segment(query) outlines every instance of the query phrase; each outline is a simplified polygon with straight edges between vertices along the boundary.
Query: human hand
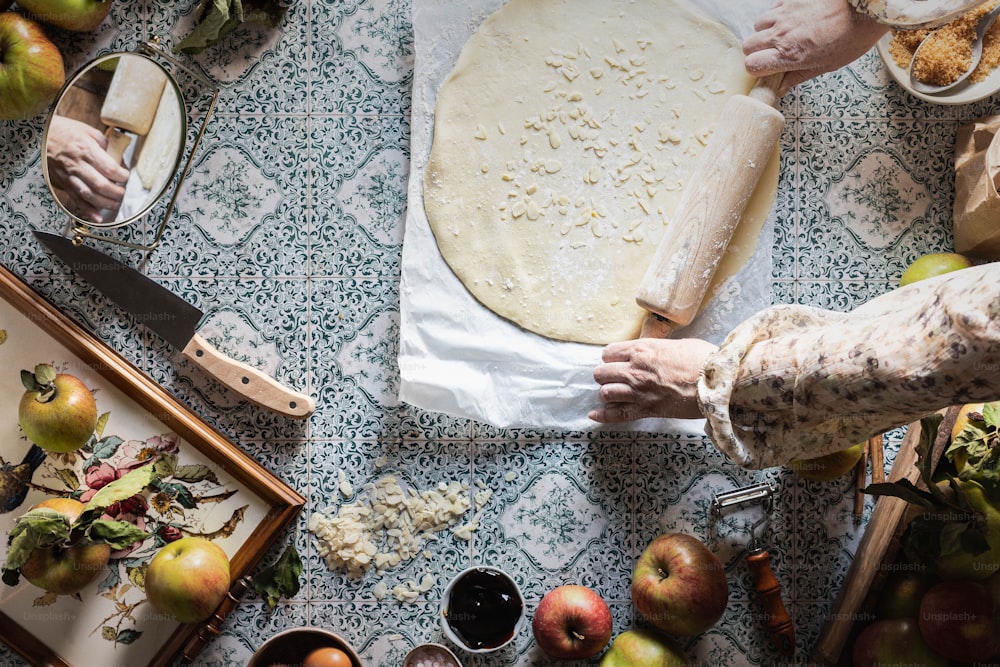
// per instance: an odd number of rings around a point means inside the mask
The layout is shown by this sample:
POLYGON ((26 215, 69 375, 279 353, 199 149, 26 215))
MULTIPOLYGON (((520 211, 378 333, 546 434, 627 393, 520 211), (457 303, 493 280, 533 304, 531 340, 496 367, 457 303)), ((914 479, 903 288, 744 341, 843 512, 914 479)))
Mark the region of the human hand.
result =
POLYGON ((754 23, 755 32, 744 40, 745 67, 749 73, 759 77, 780 72, 786 73, 779 94, 783 94, 796 85, 821 74, 839 69, 864 55, 890 28, 853 9, 847 0, 776 0, 775 4, 754 23))
POLYGON ((602 362, 594 371, 594 378, 600 385, 599 396, 605 405, 590 412, 588 417, 594 421, 607 423, 628 421, 648 417, 702 418, 697 402, 697 384, 701 369, 709 356, 718 347, 700 339, 665 339, 641 338, 636 340, 610 344, 603 349, 602 362))
POLYGON ((64 116, 54 115, 50 122, 46 143, 46 155, 48 172, 53 185, 67 195, 70 200, 61 202, 80 217, 95 222, 103 221, 102 210, 117 209, 125 193, 124 183, 129 179, 129 171, 107 154, 107 138, 97 129, 85 123, 64 116))

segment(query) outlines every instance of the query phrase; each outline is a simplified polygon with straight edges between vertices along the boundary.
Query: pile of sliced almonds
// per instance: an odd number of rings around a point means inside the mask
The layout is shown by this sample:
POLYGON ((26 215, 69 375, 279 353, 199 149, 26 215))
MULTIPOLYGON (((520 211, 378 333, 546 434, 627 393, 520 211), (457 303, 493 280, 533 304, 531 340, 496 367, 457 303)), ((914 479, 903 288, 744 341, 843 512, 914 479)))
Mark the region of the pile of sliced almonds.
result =
MULTIPOLYGON (((479 524, 479 515, 492 494, 480 481, 477 485, 480 489, 470 501, 470 485, 456 481, 439 483, 435 488, 424 490, 404 489, 393 475, 387 475, 365 486, 352 503, 341 505, 335 515, 330 511, 313 513, 308 522, 308 530, 316 536, 319 553, 331 569, 345 571, 350 578, 357 579, 373 568, 380 575, 389 569, 422 554, 429 559, 431 554, 423 548, 427 541, 437 539, 440 532, 449 530, 460 539, 469 540, 479 524), (471 508, 474 500, 477 514, 468 522, 458 525, 471 508)), ((409 581, 390 588, 383 582, 377 583, 373 593, 380 600, 391 592, 400 601, 413 601, 435 584, 435 577, 428 573, 419 582, 409 581)), ((346 498, 353 496, 353 489, 341 470, 338 476, 340 493, 346 498)))

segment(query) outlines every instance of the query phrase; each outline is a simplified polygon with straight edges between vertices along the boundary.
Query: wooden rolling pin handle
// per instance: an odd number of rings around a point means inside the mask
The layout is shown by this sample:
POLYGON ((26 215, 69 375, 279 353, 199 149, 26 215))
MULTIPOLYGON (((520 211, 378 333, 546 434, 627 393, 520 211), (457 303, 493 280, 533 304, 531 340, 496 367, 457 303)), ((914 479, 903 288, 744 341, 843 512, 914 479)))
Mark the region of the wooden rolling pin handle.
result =
POLYGON ((759 596, 765 613, 768 631, 772 641, 782 655, 792 656, 795 652, 794 625, 784 605, 781 595, 781 589, 771 567, 769 554, 766 550, 762 549, 752 552, 748 557, 748 565, 754 584, 755 589, 759 596))
POLYGON ((778 73, 759 78, 755 85, 746 95, 769 106, 777 108, 780 97, 779 92, 784 77, 784 73, 778 73))
POLYGON ((667 338, 678 326, 656 313, 650 312, 646 316, 641 327, 640 338, 667 338))

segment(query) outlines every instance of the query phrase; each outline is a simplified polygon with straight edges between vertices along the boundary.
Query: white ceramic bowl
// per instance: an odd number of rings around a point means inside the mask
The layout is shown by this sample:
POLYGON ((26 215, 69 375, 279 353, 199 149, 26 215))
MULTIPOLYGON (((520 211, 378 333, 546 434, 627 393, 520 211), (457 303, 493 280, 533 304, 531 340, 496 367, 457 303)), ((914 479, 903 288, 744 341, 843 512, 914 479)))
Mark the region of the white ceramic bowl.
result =
POLYGON ((525 620, 526 614, 523 597, 517 584, 511 577, 501 570, 488 566, 481 565, 471 567, 457 574, 449 583, 444 590, 441 600, 439 614, 442 630, 446 638, 462 649, 471 653, 488 653, 500 650, 511 643, 516 637, 525 620), (520 612, 508 638, 498 645, 486 647, 468 646, 450 625, 448 616, 452 593, 457 583, 467 576, 478 571, 484 571, 492 575, 498 576, 506 581, 516 596, 516 603, 520 605, 520 612))
POLYGON ((360 657, 351 645, 334 633, 318 627, 301 627, 278 632, 263 643, 252 656, 245 667, 269 667, 274 664, 301 665, 306 656, 314 649, 330 646, 338 648, 343 651, 350 657, 353 667, 365 667, 360 657))
POLYGON ((449 667, 462 667, 461 663, 452 651, 440 644, 432 643, 427 643, 416 647, 408 653, 404 659, 402 667, 415 667, 424 660, 431 659, 435 660, 437 664, 446 665, 449 667))
POLYGON ((984 81, 973 83, 964 83, 939 95, 930 95, 918 92, 910 86, 908 70, 898 66, 889 52, 891 37, 891 32, 883 36, 876 44, 877 50, 888 71, 894 80, 911 95, 927 102, 943 105, 958 105, 976 102, 992 95, 1000 89, 1000 67, 995 68, 984 81))

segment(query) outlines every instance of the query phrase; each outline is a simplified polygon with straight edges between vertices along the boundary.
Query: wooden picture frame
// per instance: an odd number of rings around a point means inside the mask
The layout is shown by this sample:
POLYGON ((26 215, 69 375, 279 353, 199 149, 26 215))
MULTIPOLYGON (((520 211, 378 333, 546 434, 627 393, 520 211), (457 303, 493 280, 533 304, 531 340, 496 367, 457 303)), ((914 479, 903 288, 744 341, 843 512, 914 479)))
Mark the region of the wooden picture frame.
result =
MULTIPOLYGON (((189 476, 174 489, 197 499, 176 507, 177 495, 166 494, 157 507, 150 503, 147 533, 155 517, 161 530, 174 524, 200 526, 203 532, 214 526, 213 538, 229 553, 234 590, 246 585, 245 578, 285 528, 295 520, 305 502, 304 496, 285 484, 110 347, 76 324, 16 275, 0 265, 0 391, 8 416, 0 420, 0 455, 9 465, 31 445, 17 426, 13 379, 20 385, 20 368, 32 369, 35 363, 52 363, 80 377, 94 391, 100 413, 108 414, 103 433, 116 428, 113 443, 121 442, 117 451, 127 451, 127 445, 175 445, 178 464, 202 474, 189 476), (4 360, 5 347, 18 358, 4 360), (196 494, 210 486, 204 497, 196 494)), ((22 580, 15 588, 0 584, 0 639, 34 665, 73 667, 95 664, 169 665, 204 644, 206 624, 181 624, 149 611, 140 587, 131 578, 143 568, 137 565, 125 573, 112 569, 150 555, 113 557, 110 569, 116 583, 105 591, 97 582, 77 596, 44 597, 45 592, 22 580), (113 611, 129 608, 135 624, 128 628, 128 620, 91 627, 96 619, 107 618, 97 608, 109 604, 113 611), (86 651, 86 662, 67 653, 86 651), (70 648, 81 642, 88 646, 70 648)), ((52 489, 60 478, 66 485, 55 490, 80 494, 82 487, 72 489, 74 478, 86 486, 93 475, 118 465, 92 455, 81 463, 86 454, 49 456, 35 473, 29 497, 19 508, 0 514, 5 537, 15 518, 52 489), (44 477, 45 472, 55 465, 58 476, 44 477), (89 462, 92 468, 85 472, 81 464, 89 462)), ((140 554, 148 543, 163 543, 152 536, 135 549, 140 554)))

